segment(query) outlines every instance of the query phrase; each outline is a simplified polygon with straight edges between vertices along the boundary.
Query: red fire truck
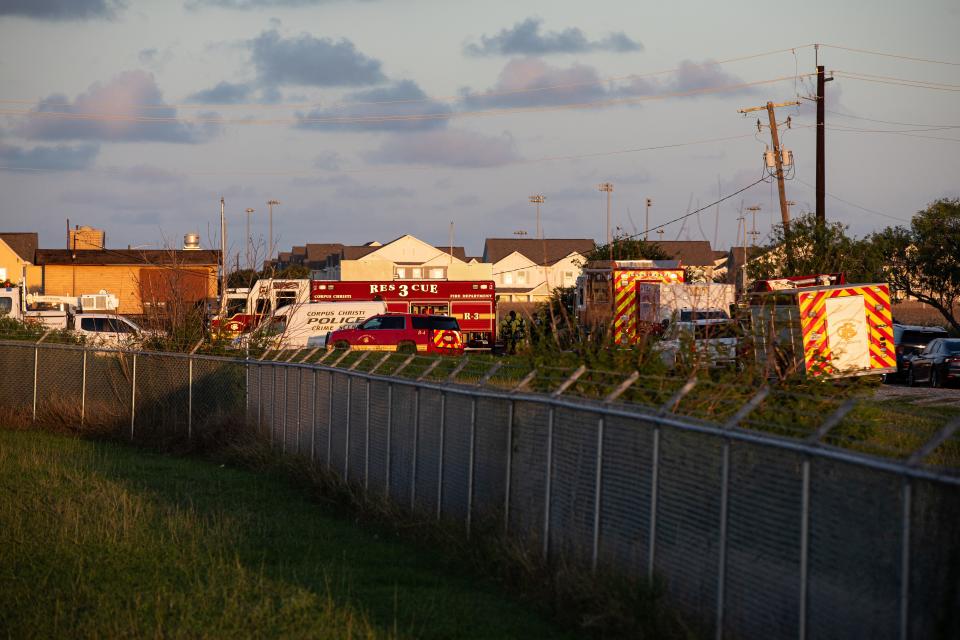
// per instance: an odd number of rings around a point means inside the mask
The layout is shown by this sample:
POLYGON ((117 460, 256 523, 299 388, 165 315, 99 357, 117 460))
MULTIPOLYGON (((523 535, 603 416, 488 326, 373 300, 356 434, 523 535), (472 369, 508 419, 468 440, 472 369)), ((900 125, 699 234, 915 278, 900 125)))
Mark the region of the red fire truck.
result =
POLYGON ((432 281, 428 280, 358 281, 336 281, 314 280, 311 284, 311 302, 350 301, 384 301, 389 312, 442 315, 451 316, 457 319, 469 350, 491 350, 496 342, 496 308, 495 286, 493 281, 432 281))

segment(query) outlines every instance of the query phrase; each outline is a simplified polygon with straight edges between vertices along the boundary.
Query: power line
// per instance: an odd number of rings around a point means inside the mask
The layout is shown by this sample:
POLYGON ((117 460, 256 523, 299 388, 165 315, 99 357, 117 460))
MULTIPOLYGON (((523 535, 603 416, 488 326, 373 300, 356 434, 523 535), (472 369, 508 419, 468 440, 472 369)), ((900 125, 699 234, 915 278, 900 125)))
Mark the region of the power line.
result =
POLYGON ((893 121, 869 118, 841 112, 829 110, 826 111, 828 113, 842 117, 867 121, 885 124, 889 124, 903 126, 930 127, 952 127, 955 125, 948 125, 924 123, 918 123, 893 121))
MULTIPOLYGON (((485 92, 481 94, 454 95, 392 100, 336 102, 331 104, 329 108, 384 105, 433 103, 440 102, 464 102, 468 100, 546 92, 557 90, 599 85, 679 72, 680 67, 655 71, 600 78, 593 80, 508 90, 485 92)), ((248 109, 306 109, 323 106, 320 102, 276 103, 271 104, 255 103, 185 103, 158 105, 154 104, 133 105, 140 109, 208 109, 213 108, 225 110, 248 109)), ((812 43, 789 48, 768 51, 718 60, 709 60, 710 65, 721 65, 784 53, 812 47, 812 43)), ((0 99, 0 104, 36 104, 37 100, 0 99)), ((72 107, 72 103, 60 103, 45 102, 44 106, 72 107)))
POLYGON ((604 100, 529 107, 498 108, 482 110, 439 112, 435 113, 367 116, 339 116, 262 119, 246 118, 227 119, 220 117, 204 116, 188 118, 165 116, 143 116, 88 112, 84 113, 56 112, 45 112, 29 110, 0 110, 0 115, 65 120, 173 124, 185 123, 200 124, 275 125, 279 124, 324 125, 359 125, 398 122, 435 121, 466 117, 481 117, 587 109, 609 106, 626 105, 651 101, 733 91, 791 80, 795 76, 781 76, 776 78, 712 87, 705 87, 684 91, 668 92, 654 95, 611 98, 604 100))
MULTIPOLYGON (((911 222, 908 220, 867 208, 857 204, 853 203, 826 191, 826 195, 838 201, 866 212, 903 222, 911 222)), ((793 178, 798 182, 815 191, 816 187, 798 178, 793 178)))
MULTIPOLYGON (((737 195, 763 182, 762 178, 738 190, 720 198, 704 206, 657 226, 649 228, 649 231, 655 231, 674 223, 688 218, 737 195)), ((546 266, 570 254, 566 254, 547 260, 542 263, 534 263, 534 266, 546 266)), ((492 275, 498 275, 531 268, 528 266, 508 270, 493 272, 492 275)), ((624 236, 617 238, 625 240, 639 238, 645 234, 643 232, 624 236)))
POLYGON ((938 60, 926 58, 908 56, 876 51, 829 44, 818 43, 818 47, 823 47, 859 53, 906 60, 911 61, 953 66, 960 66, 960 62, 955 62, 938 60))
POLYGON ((835 77, 838 77, 860 81, 897 86, 901 86, 934 90, 955 92, 960 91, 960 85, 953 85, 941 83, 936 83, 895 78, 891 79, 886 79, 881 76, 873 76, 866 74, 845 72, 837 70, 832 72, 835 77))

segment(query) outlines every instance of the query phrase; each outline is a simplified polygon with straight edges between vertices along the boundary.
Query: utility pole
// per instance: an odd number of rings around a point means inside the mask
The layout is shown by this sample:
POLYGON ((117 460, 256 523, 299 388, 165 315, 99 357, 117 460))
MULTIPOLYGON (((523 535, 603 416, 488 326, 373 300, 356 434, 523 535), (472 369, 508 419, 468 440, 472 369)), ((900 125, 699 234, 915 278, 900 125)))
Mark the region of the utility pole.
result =
POLYGON ((825 225, 825 83, 834 79, 825 77, 823 65, 817 65, 817 93, 816 100, 817 104, 816 149, 816 224, 821 227, 825 225))
POLYGON ((273 205, 280 205, 279 200, 271 199, 266 202, 269 208, 269 235, 267 251, 267 260, 271 259, 274 248, 273 243, 272 219, 273 215, 273 205))
POLYGON ((540 213, 540 205, 544 203, 545 199, 545 196, 541 194, 536 194, 529 197, 529 202, 536 204, 536 236, 538 239, 542 239, 542 233, 540 213))
POLYGON ((606 231, 607 243, 609 251, 609 259, 613 261, 613 251, 611 231, 611 194, 614 188, 612 183, 608 182, 603 182, 598 187, 599 191, 607 193, 607 220, 606 231))
POLYGON ((768 102, 763 106, 741 109, 737 111, 744 114, 755 111, 766 110, 768 114, 776 173, 782 220, 785 232, 789 230, 789 212, 786 201, 783 167, 783 160, 780 146, 775 113, 776 108, 799 105, 799 101, 788 101, 790 102, 778 103, 768 102))
POLYGON ((227 267, 226 254, 226 231, 225 208, 225 202, 222 196, 220 202, 220 256, 221 274, 220 305, 219 314, 221 324, 225 318, 226 312, 227 267))
POLYGON ((255 210, 252 208, 247 208, 246 210, 246 264, 248 269, 252 268, 251 246, 250 227, 250 216, 255 210))
POLYGON ((648 241, 649 225, 649 216, 650 208, 652 205, 652 198, 646 198, 646 215, 644 237, 644 242, 648 241))

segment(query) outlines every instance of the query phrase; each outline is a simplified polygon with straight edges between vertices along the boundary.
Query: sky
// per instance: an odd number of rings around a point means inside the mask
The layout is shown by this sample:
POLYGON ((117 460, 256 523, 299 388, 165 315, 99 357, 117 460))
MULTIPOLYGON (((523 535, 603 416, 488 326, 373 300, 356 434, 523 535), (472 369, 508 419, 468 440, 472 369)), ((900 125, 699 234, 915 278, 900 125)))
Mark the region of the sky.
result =
POLYGON ((385 242, 408 233, 438 245, 464 245, 469 255, 481 255, 484 238, 536 233, 534 194, 544 194, 541 216, 544 236, 606 238, 607 195, 597 185, 613 182, 610 204, 614 232, 643 233, 648 197, 650 227, 658 227, 699 208, 704 211, 650 233, 652 239, 710 240, 719 249, 742 243, 741 211, 762 242, 780 216, 776 188, 769 178, 735 195, 764 176, 763 153, 770 140, 768 128, 757 131, 757 112, 742 116, 737 109, 797 100, 803 104, 777 109, 781 141, 795 159, 785 188, 795 216, 815 208, 815 110, 813 104, 815 55, 834 79, 826 85, 827 219, 845 223, 856 236, 901 223, 939 197, 960 197, 960 40, 960 5, 948 0, 812 2, 763 6, 738 0, 653 3, 622 1, 262 0, 0 0, 0 231, 38 231, 42 248, 66 246, 66 222, 106 229, 108 247, 177 247, 186 232, 199 232, 203 246, 217 246, 220 197, 224 198, 230 251, 244 263, 247 208, 258 259, 266 254, 268 199, 281 201, 274 209, 274 246, 280 251, 309 242, 385 242))

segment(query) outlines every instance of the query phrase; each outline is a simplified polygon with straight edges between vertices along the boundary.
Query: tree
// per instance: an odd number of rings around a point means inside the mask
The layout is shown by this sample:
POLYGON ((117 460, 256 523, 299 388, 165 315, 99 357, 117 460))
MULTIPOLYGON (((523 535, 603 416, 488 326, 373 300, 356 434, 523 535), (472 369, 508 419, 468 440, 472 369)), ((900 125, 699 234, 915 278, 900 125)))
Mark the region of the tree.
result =
MULTIPOLYGON (((612 242, 613 248, 612 254, 614 260, 634 260, 638 259, 667 260, 672 259, 660 246, 655 243, 633 238, 626 235, 620 235, 613 238, 612 242)), ((585 256, 586 261, 609 260, 611 253, 609 244, 599 245, 591 252, 585 256)))
POLYGON ((818 226, 814 214, 806 214, 791 221, 788 231, 781 224, 774 228, 770 244, 764 252, 749 261, 747 265, 748 275, 754 279, 764 279, 823 273, 844 273, 850 282, 875 282, 880 276, 880 257, 870 239, 857 239, 847 235, 848 227, 838 222, 818 226))
POLYGON ((242 269, 228 274, 228 279, 227 286, 230 288, 248 288, 252 286, 254 282, 260 278, 260 274, 252 269, 242 269))
POLYGON ((960 319, 955 308, 960 299, 960 199, 939 199, 913 217, 909 229, 902 226, 887 228, 871 237, 874 251, 885 258, 884 274, 891 287, 937 309, 956 331, 960 331, 960 319))
POLYGON ((301 265, 290 265, 275 274, 274 278, 295 279, 300 279, 309 278, 311 273, 308 267, 301 265))

